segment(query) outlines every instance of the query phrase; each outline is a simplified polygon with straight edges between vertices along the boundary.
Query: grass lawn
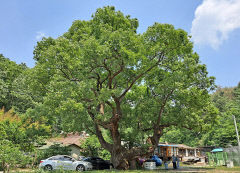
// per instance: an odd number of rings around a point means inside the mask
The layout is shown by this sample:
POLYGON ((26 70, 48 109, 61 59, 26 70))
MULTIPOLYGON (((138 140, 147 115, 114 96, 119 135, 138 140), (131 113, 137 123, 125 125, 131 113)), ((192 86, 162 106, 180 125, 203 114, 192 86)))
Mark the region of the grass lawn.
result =
POLYGON ((190 172, 188 173, 200 172, 205 173, 203 172, 210 173, 222 173, 226 172, 230 173, 231 172, 236 173, 240 173, 240 167, 229 168, 225 167, 212 167, 208 166, 202 167, 188 166, 186 167, 181 167, 181 169, 175 170, 174 170, 171 168, 168 170, 163 169, 163 167, 159 168, 161 169, 153 170, 130 170, 126 171, 112 170, 113 171, 108 170, 102 171, 103 170, 95 171, 88 171, 88 173, 139 173, 143 172, 146 173, 163 172, 167 172, 172 173, 177 172, 175 173, 184 172, 190 172))
MULTIPOLYGON (((206 166, 202 167, 192 166, 183 166, 179 169, 174 171, 172 167, 169 167, 169 170, 165 170, 163 166, 162 167, 158 167, 158 169, 156 170, 130 170, 126 171, 116 170, 100 170, 86 171, 83 173, 142 173, 140 172, 147 173, 163 172, 176 173, 184 172, 187 173, 195 173, 200 172, 205 173, 203 172, 210 173, 225 173, 225 172, 229 173, 231 172, 236 173, 240 173, 240 167, 228 168, 223 166, 221 167, 216 167, 206 166)), ((46 173, 45 171, 37 169, 36 170, 26 169, 17 169, 19 170, 11 171, 12 172, 19 172, 23 173, 25 172, 42 173, 46 173)), ((66 172, 71 173, 75 172, 76 173, 75 171, 67 171, 60 170, 56 171, 52 171, 52 173, 64 173, 66 172)))

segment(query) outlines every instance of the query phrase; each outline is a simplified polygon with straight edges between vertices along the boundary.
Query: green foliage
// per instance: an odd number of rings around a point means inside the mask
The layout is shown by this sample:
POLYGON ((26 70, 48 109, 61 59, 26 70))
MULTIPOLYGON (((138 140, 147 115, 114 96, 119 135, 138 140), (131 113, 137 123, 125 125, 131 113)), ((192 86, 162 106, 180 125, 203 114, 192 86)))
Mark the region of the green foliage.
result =
POLYGON ((190 130, 176 128, 166 129, 166 132, 161 139, 161 141, 166 141, 174 143, 183 143, 192 146, 208 146, 227 147, 230 145, 235 146, 237 145, 237 141, 235 129, 233 120, 232 115, 236 116, 238 128, 240 127, 240 106, 239 101, 240 99, 239 94, 240 88, 238 85, 237 87, 227 88, 222 88, 218 87, 216 91, 211 94, 211 98, 212 102, 218 111, 218 115, 215 118, 215 124, 208 124, 208 123, 203 126, 204 128, 198 134, 193 131, 188 131, 190 130))
POLYGON ((235 129, 233 120, 232 115, 235 115, 238 122, 237 121, 238 128, 239 130, 240 124, 239 122, 240 118, 240 108, 239 103, 240 97, 238 97, 239 95, 240 87, 238 86, 234 88, 219 88, 216 92, 212 94, 212 100, 214 104, 218 109, 219 110, 219 114, 217 120, 218 123, 212 126, 206 133, 202 135, 201 143, 204 145, 211 145, 215 146, 226 147, 229 145, 237 146, 237 141, 235 129))
POLYGON ((47 126, 42 122, 35 122, 28 118, 26 119, 15 114, 10 110, 11 111, 6 112, 2 109, 1 111, 0 109, 0 140, 4 140, 5 139, 12 142, 14 145, 18 145, 21 150, 24 151, 33 151, 34 149, 34 145, 39 142, 40 142, 42 137, 46 137, 50 134, 50 130, 49 126, 47 126))
POLYGON ((3 170, 4 171, 8 170, 10 168, 14 167, 18 164, 21 163, 22 160, 24 160, 24 156, 25 157, 21 151, 18 149, 20 148, 16 146, 18 145, 14 145, 11 141, 5 140, 0 140, 0 163, 3 170))
POLYGON ((110 156, 110 152, 102 148, 100 143, 99 142, 98 138, 94 135, 93 135, 89 137, 85 140, 85 141, 81 146, 82 149, 81 152, 82 155, 87 157, 88 156, 95 156, 95 157, 97 156, 102 158, 106 160, 110 160, 111 154, 110 156))
MULTIPOLYGON (((176 30, 172 25, 156 23, 151 27, 142 35, 136 33, 136 19, 130 19, 128 16, 124 17, 122 13, 114 11, 113 7, 107 7, 102 9, 98 9, 96 13, 90 21, 75 21, 69 31, 62 36, 56 39, 46 38, 39 42, 34 52, 37 63, 34 71, 36 74, 33 80, 47 88, 43 104, 38 107, 48 111, 41 110, 37 112, 42 116, 62 115, 61 122, 68 127, 64 130, 83 130, 92 124, 91 118, 87 114, 87 107, 93 104, 92 112, 98 107, 99 102, 113 101, 112 96, 120 97, 126 86, 133 79, 142 73, 146 76, 138 79, 138 82, 134 83, 134 87, 129 93, 129 98, 123 100, 123 113, 130 114, 123 117, 122 122, 123 130, 129 121, 135 119, 132 115, 134 112, 132 105, 139 108, 141 113, 139 119, 149 120, 143 122, 147 128, 156 118, 156 113, 167 94, 173 90, 174 92, 167 104, 166 118, 163 123, 168 123, 174 121, 179 124, 190 124, 189 122, 196 124, 198 116, 204 111, 203 107, 209 104, 209 98, 207 89, 211 88, 213 83, 213 78, 208 78, 205 65, 199 64, 199 58, 197 54, 192 52, 192 44, 189 40, 187 33, 180 29, 176 30), (109 75, 117 75, 111 81, 103 80, 109 75), (144 72, 153 65, 153 69, 147 76, 144 72), (161 61, 158 68, 154 64, 158 62, 159 57, 161 61), (150 96, 143 91, 149 88, 150 96), (99 78, 102 82, 98 84, 96 78, 99 78), (164 53, 164 57, 160 57, 160 53, 164 53), (138 92, 143 88, 142 94, 138 92), (71 124, 66 122, 71 119, 71 124), (145 105, 139 106, 142 102, 145 105), (97 96, 93 93, 97 91, 97 96), (202 112, 199 112, 200 107, 202 112), (175 116, 177 111, 178 116, 175 116), (83 123, 80 123, 80 118, 83 123)), ((111 109, 106 105, 104 117, 97 112, 93 112, 98 120, 105 121, 111 117, 111 109)), ((201 122, 202 116, 199 120, 201 122)))
POLYGON ((166 133, 162 136, 160 141, 163 142, 167 141, 166 142, 178 144, 185 144, 189 146, 195 146, 195 147, 199 146, 199 142, 201 138, 201 134, 200 132, 196 133, 197 132, 188 129, 174 128, 169 128, 171 129, 166 129, 166 133))
POLYGON ((19 113, 23 113, 29 108, 33 108, 35 103, 36 102, 34 101, 39 99, 33 97, 32 93, 27 84, 28 81, 27 74, 29 70, 25 64, 21 64, 19 65, 12 61, 6 58, 1 54, 0 55, 0 109, 5 108, 5 111, 7 111, 13 108, 14 108, 14 111, 19 113))

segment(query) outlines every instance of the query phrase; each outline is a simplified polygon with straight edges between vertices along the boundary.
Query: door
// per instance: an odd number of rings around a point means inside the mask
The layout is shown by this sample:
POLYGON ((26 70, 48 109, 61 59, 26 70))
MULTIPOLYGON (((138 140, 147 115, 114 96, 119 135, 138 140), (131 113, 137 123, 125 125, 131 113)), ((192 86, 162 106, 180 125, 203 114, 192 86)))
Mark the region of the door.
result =
POLYGON ((54 169, 59 169, 59 167, 61 164, 60 165, 61 159, 61 157, 59 156, 54 156, 49 159, 50 161, 51 159, 51 165, 53 168, 54 169))
POLYGON ((92 163, 93 169, 99 169, 98 166, 98 165, 97 161, 95 157, 89 159, 92 160, 90 162, 92 163))
POLYGON ((58 156, 56 160, 55 166, 56 164, 56 169, 64 169, 64 164, 63 160, 64 162, 64 157, 62 156, 58 156))
POLYGON ((63 169, 66 170, 73 170, 74 169, 73 166, 74 159, 68 156, 63 156, 63 169))

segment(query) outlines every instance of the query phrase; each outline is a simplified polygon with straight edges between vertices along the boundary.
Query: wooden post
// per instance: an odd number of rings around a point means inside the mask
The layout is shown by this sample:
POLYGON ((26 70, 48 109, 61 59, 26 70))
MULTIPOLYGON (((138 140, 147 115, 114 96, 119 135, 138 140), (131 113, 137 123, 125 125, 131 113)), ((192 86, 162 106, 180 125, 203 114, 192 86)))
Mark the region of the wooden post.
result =
POLYGON ((194 156, 197 157, 197 153, 195 148, 194 151, 194 156))
POLYGON ((188 157, 188 149, 186 147, 185 151, 186 149, 186 157, 188 157))

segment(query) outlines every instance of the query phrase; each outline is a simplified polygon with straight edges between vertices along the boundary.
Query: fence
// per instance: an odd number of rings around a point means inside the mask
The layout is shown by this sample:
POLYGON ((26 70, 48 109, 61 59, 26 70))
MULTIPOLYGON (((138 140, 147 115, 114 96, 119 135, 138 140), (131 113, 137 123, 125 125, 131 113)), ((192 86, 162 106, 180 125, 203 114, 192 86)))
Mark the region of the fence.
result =
POLYGON ((233 162, 233 165, 236 166, 240 166, 240 150, 238 146, 233 146, 235 147, 226 148, 225 147, 223 151, 226 153, 227 153, 228 160, 233 162))
POLYGON ((207 153, 209 164, 213 166, 217 166, 226 165, 231 161, 232 161, 234 166, 240 166, 240 150, 238 146, 233 146, 235 147, 225 148, 224 147, 223 152, 207 153))
POLYGON ((207 153, 208 157, 209 164, 213 166, 216 166, 227 165, 228 157, 227 153, 225 152, 218 152, 214 153, 207 153))

